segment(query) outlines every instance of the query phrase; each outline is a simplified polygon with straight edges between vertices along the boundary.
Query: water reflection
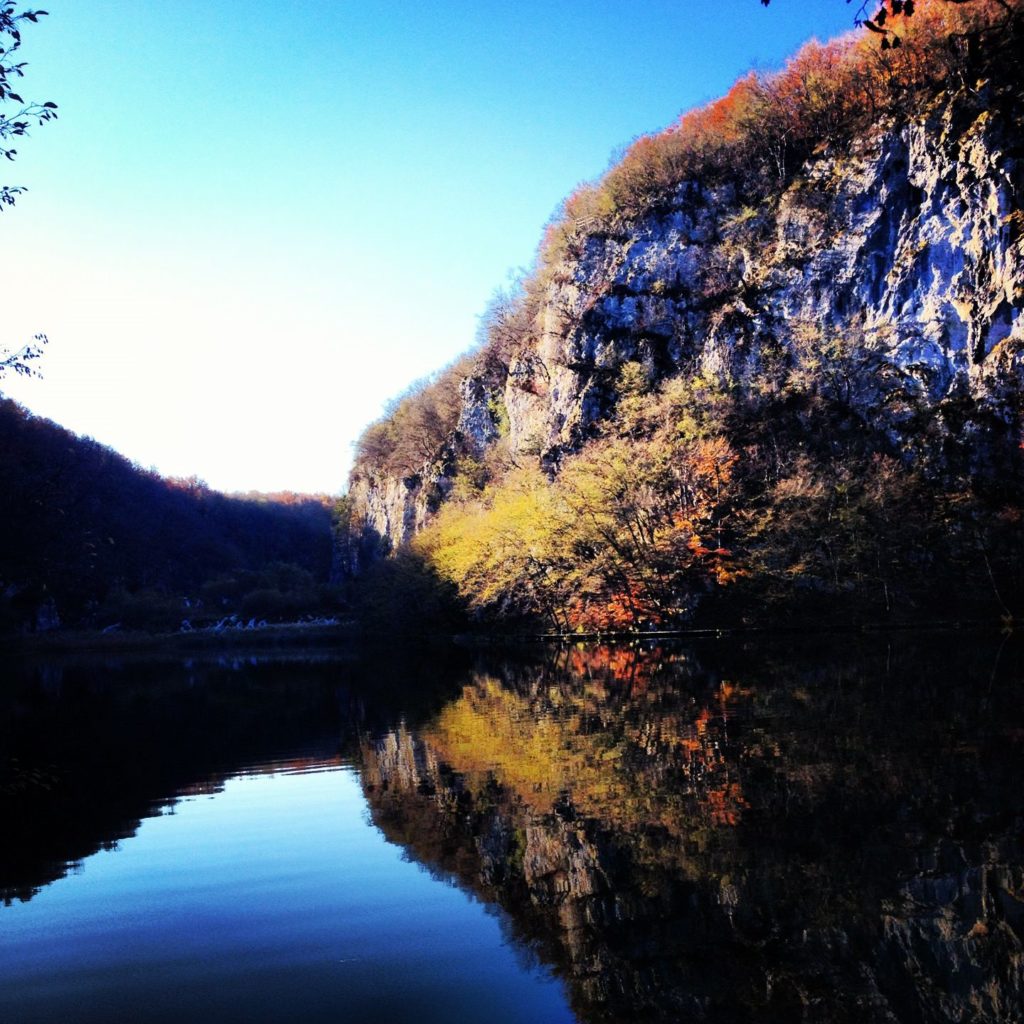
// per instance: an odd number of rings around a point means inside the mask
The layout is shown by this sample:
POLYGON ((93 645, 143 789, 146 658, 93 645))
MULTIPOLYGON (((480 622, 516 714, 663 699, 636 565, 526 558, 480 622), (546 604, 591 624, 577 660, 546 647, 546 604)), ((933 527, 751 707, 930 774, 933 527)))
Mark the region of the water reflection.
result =
POLYGON ((229 778, 260 770, 282 775, 354 764, 376 826, 435 876, 504 909, 503 925, 516 948, 550 966, 564 979, 579 1021, 1002 1021, 1020 1018, 1024 1004, 1024 833, 1020 797, 1024 659, 1019 642, 975 637, 832 641, 808 645, 733 642, 673 647, 581 647, 529 653, 392 651, 367 657, 24 666, 0 694, 0 811, 9 839, 0 846, 0 890, 8 901, 27 899, 82 858, 132 836, 143 819, 185 795, 218 792, 229 778))
POLYGON ((129 657, 0 663, 0 821, 5 840, 0 845, 0 904, 28 900, 43 886, 73 870, 84 858, 133 836, 144 818, 172 809, 179 796, 220 791, 226 779, 255 764, 341 756, 359 730, 390 722, 393 706, 406 707, 413 720, 431 713, 450 695, 465 659, 449 651, 425 664, 421 653, 396 652, 387 659, 331 656, 318 652, 285 654, 229 656, 173 661, 129 657), (423 687, 409 687, 411 678, 420 678, 423 687))
POLYGON ((487 664, 474 673, 460 696, 420 729, 398 727, 363 741, 364 782, 378 826, 417 858, 512 911, 524 942, 532 943, 570 981, 576 1011, 582 1020, 863 1021, 1010 1020, 1022 1012, 1022 893, 1019 675, 1005 659, 1002 679, 992 680, 988 646, 932 644, 822 658, 750 651, 703 653, 579 648, 539 664, 487 664))

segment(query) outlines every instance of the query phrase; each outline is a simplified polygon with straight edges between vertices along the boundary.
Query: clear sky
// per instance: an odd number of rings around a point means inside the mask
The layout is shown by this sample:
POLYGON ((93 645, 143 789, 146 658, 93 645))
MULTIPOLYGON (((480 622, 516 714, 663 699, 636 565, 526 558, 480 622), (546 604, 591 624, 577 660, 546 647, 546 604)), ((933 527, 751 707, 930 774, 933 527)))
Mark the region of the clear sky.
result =
POLYGON ((774 0, 767 10, 756 0, 391 0, 46 0, 50 16, 24 30, 25 98, 58 102, 61 118, 20 141, 17 161, 2 168, 5 183, 31 189, 0 218, 4 273, 0 343, 14 348, 41 330, 50 336, 41 380, 5 380, 6 393, 39 413, 169 475, 198 475, 221 490, 342 490, 353 440, 391 396, 472 346, 479 316, 494 290, 531 261, 545 221, 578 182, 600 175, 621 146, 719 94, 751 66, 776 66, 810 34, 823 38, 851 28, 853 10, 840 0, 774 0))

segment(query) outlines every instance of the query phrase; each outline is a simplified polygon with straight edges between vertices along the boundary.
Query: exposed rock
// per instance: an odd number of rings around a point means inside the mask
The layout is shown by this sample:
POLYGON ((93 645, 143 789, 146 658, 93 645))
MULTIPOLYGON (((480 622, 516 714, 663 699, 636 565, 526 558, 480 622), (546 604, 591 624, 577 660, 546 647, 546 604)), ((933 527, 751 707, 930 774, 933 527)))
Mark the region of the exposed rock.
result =
POLYGON ((341 556, 337 574, 340 578, 358 572, 362 566, 375 559, 386 555, 407 542, 424 527, 451 489, 455 443, 436 460, 424 466, 422 472, 399 477, 384 473, 370 473, 352 480, 350 486, 353 512, 350 540, 341 556))
POLYGON ((473 377, 467 377, 460 383, 460 394, 462 401, 457 430, 467 449, 474 455, 481 455, 488 446, 498 439, 500 432, 494 407, 496 396, 483 380, 473 377))
MULTIPOLYGON (((888 401, 894 391, 936 416, 944 402, 966 397, 1005 422, 1011 420, 1024 376, 1024 255, 1022 251, 1024 171, 1018 154, 1019 120, 1004 99, 984 90, 941 97, 916 121, 882 128, 841 154, 822 149, 784 190, 756 209, 740 207, 732 188, 683 183, 661 208, 621 235, 593 234, 549 274, 531 343, 510 361, 503 388, 511 457, 538 457, 555 472, 562 452, 577 449, 597 423, 615 412, 611 383, 624 361, 640 361, 654 380, 680 373, 700 373, 743 388, 763 369, 765 352, 842 337, 866 356, 853 395, 865 418, 887 417, 891 436, 910 456, 917 440, 904 423, 906 402, 888 401)), ((353 486, 356 531, 363 551, 395 548, 424 526, 447 487, 445 453, 413 481, 358 476, 353 486)), ((497 440, 491 386, 482 379, 465 380, 459 433, 476 456, 497 440)))

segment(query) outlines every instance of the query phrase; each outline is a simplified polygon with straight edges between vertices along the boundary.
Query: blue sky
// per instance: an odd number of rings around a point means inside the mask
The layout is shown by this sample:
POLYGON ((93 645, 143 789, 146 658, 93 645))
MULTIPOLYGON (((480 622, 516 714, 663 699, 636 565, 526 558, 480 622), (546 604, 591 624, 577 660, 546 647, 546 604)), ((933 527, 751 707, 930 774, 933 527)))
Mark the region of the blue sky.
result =
POLYGON ((840 0, 775 0, 767 10, 756 0, 441 2, 178 0, 51 0, 49 17, 25 30, 23 96, 59 103, 61 119, 24 139, 3 181, 31 189, 0 221, 7 256, 0 344, 15 347, 39 330, 51 337, 40 380, 3 382, 7 393, 35 411, 171 475, 197 474, 222 490, 341 490, 355 437, 387 399, 471 346, 480 313, 496 288, 530 263, 545 221, 576 184, 599 175, 623 145, 721 93, 750 66, 776 66, 810 34, 824 38, 849 29, 854 10, 840 0))

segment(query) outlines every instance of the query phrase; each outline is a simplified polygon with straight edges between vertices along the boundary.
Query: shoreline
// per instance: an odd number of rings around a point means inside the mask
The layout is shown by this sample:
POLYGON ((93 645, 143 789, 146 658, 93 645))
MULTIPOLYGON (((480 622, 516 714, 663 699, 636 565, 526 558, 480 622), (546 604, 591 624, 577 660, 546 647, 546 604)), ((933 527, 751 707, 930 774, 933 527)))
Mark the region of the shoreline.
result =
POLYGON ((758 637, 766 639, 795 638, 810 640, 827 636, 877 636, 933 633, 950 634, 1001 634, 1009 638, 1016 632, 1012 625, 986 619, 907 622, 899 623, 747 625, 728 625, 666 630, 589 632, 581 633, 469 631, 450 633, 365 632, 348 622, 334 625, 291 623, 269 626, 262 629, 160 633, 133 631, 109 633, 91 630, 72 630, 0 637, 0 656, 95 653, 102 654, 130 653, 187 655, 197 653, 308 649, 344 649, 360 643, 372 646, 380 642, 425 643, 451 642, 463 647, 594 644, 631 644, 662 641, 693 641, 758 637))

